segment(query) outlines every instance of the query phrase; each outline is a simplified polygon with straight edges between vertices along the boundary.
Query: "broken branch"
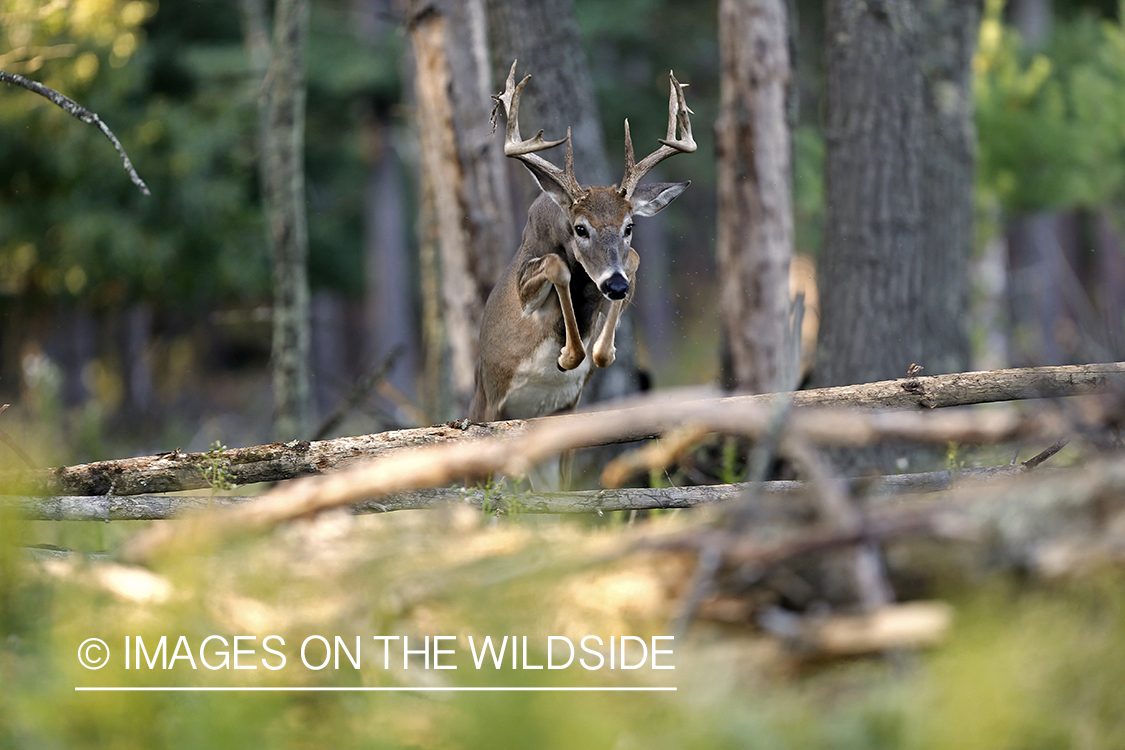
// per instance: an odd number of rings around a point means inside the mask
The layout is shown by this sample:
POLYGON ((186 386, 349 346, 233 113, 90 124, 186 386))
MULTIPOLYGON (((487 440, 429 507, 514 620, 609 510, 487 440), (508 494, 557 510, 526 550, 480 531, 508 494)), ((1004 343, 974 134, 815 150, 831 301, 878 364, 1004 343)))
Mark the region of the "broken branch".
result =
POLYGON ((150 190, 136 171, 119 140, 97 114, 83 107, 76 102, 55 90, 19 75, 0 71, 0 81, 18 86, 44 97, 68 113, 85 123, 95 125, 110 140, 123 162, 124 168, 132 181, 146 197, 151 195, 150 190))

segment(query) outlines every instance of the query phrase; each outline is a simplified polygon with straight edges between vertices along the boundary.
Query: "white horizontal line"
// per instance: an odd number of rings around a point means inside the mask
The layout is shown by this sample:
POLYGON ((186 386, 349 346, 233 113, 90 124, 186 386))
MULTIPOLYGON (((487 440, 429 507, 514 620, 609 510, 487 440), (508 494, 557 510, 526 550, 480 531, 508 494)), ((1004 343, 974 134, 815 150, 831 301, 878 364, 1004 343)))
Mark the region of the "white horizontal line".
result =
POLYGON ((219 687, 75 687, 74 691, 109 692, 517 692, 521 691, 534 692, 642 692, 677 691, 677 687, 469 687, 335 687, 331 686, 309 687, 239 687, 221 686, 219 687))

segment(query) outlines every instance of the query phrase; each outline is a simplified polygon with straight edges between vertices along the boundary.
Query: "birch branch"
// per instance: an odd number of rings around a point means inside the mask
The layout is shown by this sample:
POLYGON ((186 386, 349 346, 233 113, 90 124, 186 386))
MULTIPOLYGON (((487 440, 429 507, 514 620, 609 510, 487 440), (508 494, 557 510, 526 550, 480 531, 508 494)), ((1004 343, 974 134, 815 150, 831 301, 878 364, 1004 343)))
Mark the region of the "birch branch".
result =
MULTIPOLYGON (((879 414, 843 410, 855 406, 898 408, 941 407, 1030 398, 1087 395, 1110 390, 1125 392, 1125 362, 1093 365, 1033 368, 932 376, 796 392, 790 395, 795 408, 791 420, 810 442, 826 445, 866 445, 878 439, 973 443, 1042 436, 1055 440, 1069 436, 1070 418, 1057 412, 1025 422, 1015 411, 999 409, 985 413, 940 417, 946 412, 879 414)), ((303 441, 230 449, 217 456, 235 485, 278 481, 330 472, 406 449, 494 437, 518 437, 548 425, 577 433, 566 449, 648 439, 689 422, 700 422, 708 430, 755 437, 766 427, 774 394, 687 401, 660 392, 626 407, 602 412, 480 424, 464 422, 314 442, 303 441)), ((207 488, 202 472, 212 458, 207 453, 174 453, 99 462, 36 472, 0 472, 0 482, 12 492, 38 495, 121 496, 207 488)))
POLYGON ((85 123, 95 125, 109 140, 116 150, 123 162, 124 168, 132 181, 146 197, 151 195, 150 190, 136 171, 119 140, 97 114, 83 107, 76 102, 55 90, 19 75, 0 71, 0 81, 21 87, 46 98, 71 115, 85 123))

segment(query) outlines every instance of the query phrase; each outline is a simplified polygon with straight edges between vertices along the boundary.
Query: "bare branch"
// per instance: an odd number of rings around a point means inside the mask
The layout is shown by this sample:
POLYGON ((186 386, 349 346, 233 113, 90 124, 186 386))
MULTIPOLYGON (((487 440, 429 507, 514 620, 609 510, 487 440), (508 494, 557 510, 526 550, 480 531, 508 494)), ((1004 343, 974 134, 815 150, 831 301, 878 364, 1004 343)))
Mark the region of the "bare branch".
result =
POLYGON ((333 413, 323 420, 313 436, 313 440, 321 440, 338 427, 345 417, 361 403, 371 390, 375 388, 389 373, 397 360, 405 351, 405 346, 400 344, 392 349, 385 357, 380 365, 357 381, 350 392, 333 413))
POLYGON ((942 601, 919 601, 883 606, 862 615, 836 615, 803 617, 775 610, 767 612, 761 619, 763 626, 770 632, 780 637, 798 656, 817 659, 877 653, 881 651, 932 646, 941 642, 951 628, 954 608, 942 601))
POLYGON ((1023 466, 1029 469, 1035 468, 1062 450, 1070 441, 1069 437, 1059 440, 1043 451, 1027 461, 1023 462, 1023 466))
POLYGON ((21 87, 45 97, 68 113, 85 123, 96 125, 111 142, 122 160, 125 170, 134 184, 147 196, 151 195, 149 188, 137 173, 119 140, 97 114, 90 111, 64 95, 44 85, 21 76, 0 71, 0 81, 21 87))
MULTIPOLYGON (((9 447, 21 460, 29 469, 36 469, 35 465, 27 454, 6 431, 0 429, 0 441, 9 447)), ((6 403, 0 406, 0 415, 9 408, 10 404, 6 403)))

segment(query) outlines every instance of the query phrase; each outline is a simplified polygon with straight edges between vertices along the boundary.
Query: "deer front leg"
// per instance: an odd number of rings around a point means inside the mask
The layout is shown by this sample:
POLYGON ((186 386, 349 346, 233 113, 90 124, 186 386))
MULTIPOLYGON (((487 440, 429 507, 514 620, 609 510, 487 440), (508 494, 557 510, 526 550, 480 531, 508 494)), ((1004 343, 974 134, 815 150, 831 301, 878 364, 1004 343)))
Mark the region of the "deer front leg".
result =
POLYGON ((630 247, 625 266, 626 275, 629 281, 630 293, 626 299, 615 301, 611 303, 603 329, 594 344, 592 352, 593 363, 599 367, 607 367, 615 361, 615 331, 622 311, 626 303, 630 301, 633 295, 636 272, 639 267, 639 255, 630 247))
POLYGON ((565 341, 557 361, 560 370, 572 370, 578 367, 585 358, 586 354, 580 335, 569 288, 571 273, 565 261, 557 254, 548 254, 538 259, 539 269, 522 282, 521 296, 525 299, 538 297, 545 300, 544 292, 537 293, 532 289, 538 284, 541 289, 544 281, 550 282, 558 296, 564 325, 565 341))

